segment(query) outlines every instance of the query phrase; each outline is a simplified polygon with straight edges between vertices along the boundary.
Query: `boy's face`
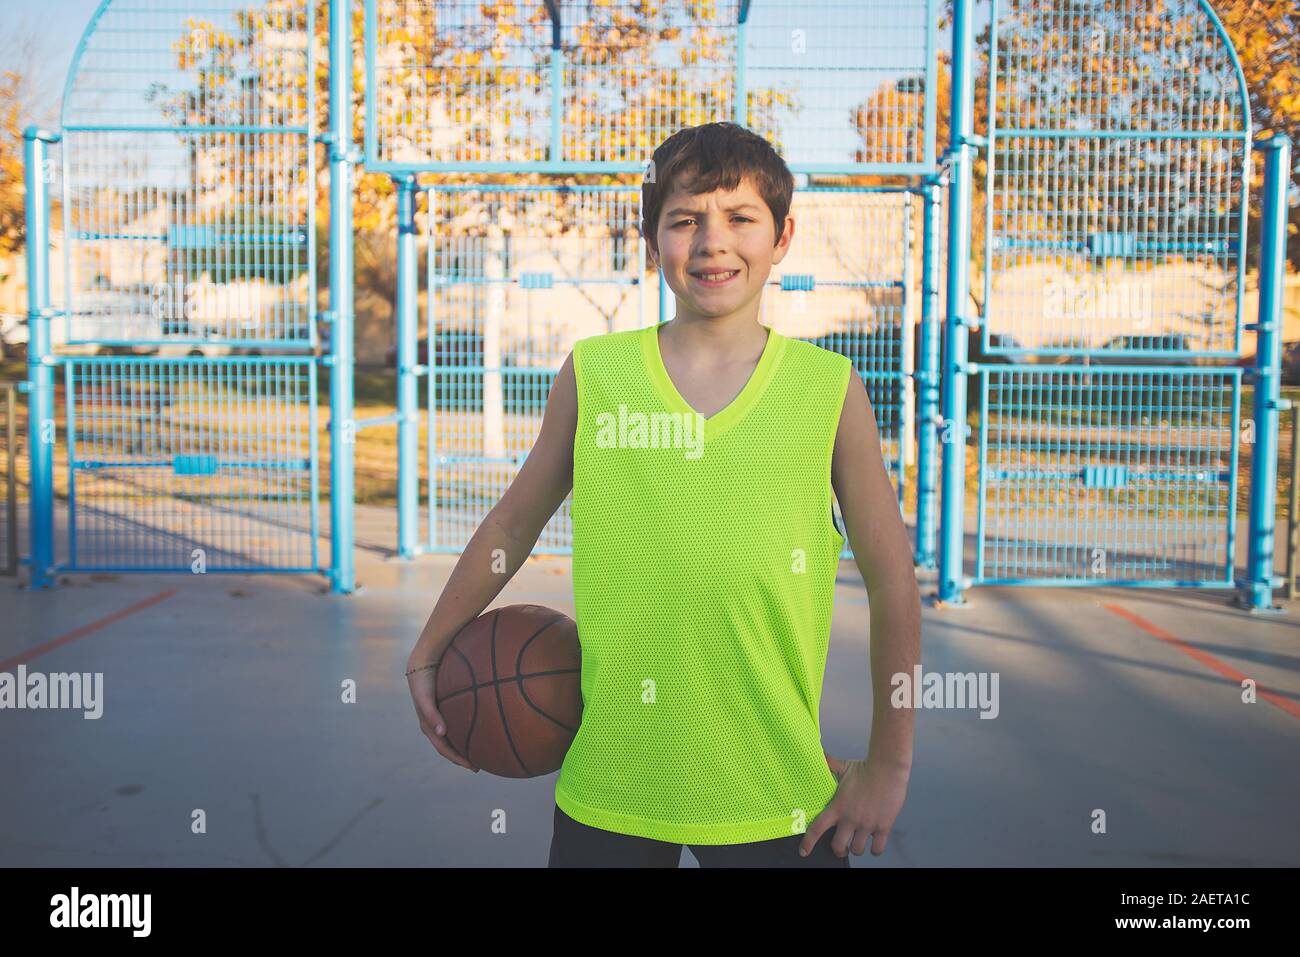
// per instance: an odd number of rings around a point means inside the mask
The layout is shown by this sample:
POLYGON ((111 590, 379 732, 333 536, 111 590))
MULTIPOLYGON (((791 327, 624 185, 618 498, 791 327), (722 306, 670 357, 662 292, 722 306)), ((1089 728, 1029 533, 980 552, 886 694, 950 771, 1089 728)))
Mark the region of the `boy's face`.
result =
POLYGON ((781 262, 787 252, 794 233, 794 218, 787 215, 779 240, 774 244, 775 226, 771 210, 748 178, 743 178, 735 191, 692 195, 679 184, 665 200, 657 227, 655 241, 647 245, 652 259, 661 267, 667 284, 677 298, 677 315, 686 318, 726 319, 744 314, 757 318, 759 298, 773 264, 781 262))

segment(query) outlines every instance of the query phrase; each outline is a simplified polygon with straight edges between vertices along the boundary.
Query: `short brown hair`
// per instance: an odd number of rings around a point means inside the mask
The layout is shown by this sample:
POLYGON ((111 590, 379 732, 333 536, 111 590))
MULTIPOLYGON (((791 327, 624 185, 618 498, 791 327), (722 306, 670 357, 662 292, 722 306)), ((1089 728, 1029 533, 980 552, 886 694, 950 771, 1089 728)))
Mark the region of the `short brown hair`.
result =
POLYGON ((772 212, 775 225, 774 245, 779 240, 791 203, 795 181, 785 162, 764 138, 742 126, 731 122, 715 122, 682 129, 670 136, 655 150, 642 184, 642 235, 653 243, 664 202, 678 182, 689 183, 688 190, 693 196, 721 189, 730 192, 738 188, 742 179, 748 176, 772 212))

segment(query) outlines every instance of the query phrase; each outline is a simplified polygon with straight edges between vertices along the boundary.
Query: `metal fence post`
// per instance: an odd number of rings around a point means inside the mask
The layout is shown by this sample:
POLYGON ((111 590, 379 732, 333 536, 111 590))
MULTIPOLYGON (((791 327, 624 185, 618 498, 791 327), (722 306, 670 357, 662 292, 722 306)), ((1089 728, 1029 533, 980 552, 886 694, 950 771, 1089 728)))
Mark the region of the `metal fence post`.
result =
POLYGON ((49 219, 46 144, 60 142, 60 135, 35 127, 24 130, 26 244, 28 299, 29 454, 31 473, 30 510, 31 588, 47 588, 53 583, 52 572, 54 564, 53 453, 55 437, 53 367, 51 360, 49 265, 49 219))
POLYGON ((393 176, 398 192, 397 216, 398 240, 396 295, 398 441, 398 553, 401 558, 412 558, 416 553, 418 505, 418 417, 416 391, 417 339, 417 305, 418 289, 416 265, 415 175, 393 176))
POLYGON ((329 16, 330 30, 329 76, 330 90, 330 133, 328 140, 330 171, 330 308, 332 315, 330 370, 331 520, 331 592, 345 594, 354 591, 353 540, 356 423, 354 417, 352 168, 357 159, 351 140, 352 97, 351 4, 345 0, 330 0, 329 16))
POLYGON ((936 514, 938 465, 936 444, 939 424, 940 331, 938 323, 939 259, 937 246, 942 193, 940 179, 927 176, 920 190, 923 202, 923 249, 920 352, 916 378, 918 385, 918 437, 915 565, 934 569, 936 550, 936 514))
POLYGON ((16 382, 2 383, 6 397, 5 418, 6 446, 6 533, 4 574, 8 576, 17 576, 19 563, 18 548, 18 531, 16 474, 17 462, 17 431, 16 427, 17 407, 17 393, 16 382))
POLYGON ((973 135, 973 30, 971 0, 956 0, 954 5, 953 38, 954 67, 951 94, 951 116, 953 167, 950 188, 947 276, 946 345, 943 365, 942 480, 942 523, 939 537, 937 601, 955 606, 967 604, 961 593, 966 584, 963 574, 967 393, 967 331, 972 323, 964 314, 969 296, 970 227, 972 192, 972 144, 978 142, 973 135))
POLYGON ((1275 517, 1281 358, 1281 312, 1283 264, 1286 240, 1287 193, 1290 176, 1290 139, 1280 132, 1255 146, 1264 152, 1265 174, 1262 201, 1258 321, 1245 327, 1257 333, 1254 398, 1253 402, 1255 437, 1251 473, 1247 575, 1240 585, 1239 604, 1254 611, 1275 610, 1272 593, 1281 583, 1274 576, 1275 517))

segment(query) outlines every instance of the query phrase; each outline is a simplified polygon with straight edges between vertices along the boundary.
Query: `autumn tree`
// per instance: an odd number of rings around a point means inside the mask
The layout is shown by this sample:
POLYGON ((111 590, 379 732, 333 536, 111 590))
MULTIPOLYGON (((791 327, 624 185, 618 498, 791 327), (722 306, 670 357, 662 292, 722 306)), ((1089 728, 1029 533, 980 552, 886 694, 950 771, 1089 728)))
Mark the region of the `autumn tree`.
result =
MULTIPOLYGON (((43 37, 29 21, 11 21, 0 41, 0 61, 9 65, 0 75, 0 256, 12 255, 23 250, 26 240, 24 200, 24 150, 23 131, 28 125, 54 126, 56 113, 54 98, 43 82, 43 65, 49 58, 43 37)), ((51 212, 59 209, 57 196, 51 195, 51 212)))
POLYGON ((0 256, 12 255, 22 250, 26 242, 24 199, 23 143, 20 114, 22 78, 14 71, 5 71, 0 77, 0 256))
MULTIPOLYGON (((1300 177, 1300 7, 1292 0, 1217 0, 1214 6, 1239 57, 1247 85, 1256 136, 1262 138, 1276 132, 1284 133, 1291 139, 1293 165, 1286 242, 1289 268, 1300 272, 1300 198, 1294 181, 1300 177)), ((1258 236, 1264 169, 1262 162, 1255 162, 1251 187, 1251 235, 1258 236)), ((1251 265, 1258 266, 1258 244, 1254 242, 1248 258, 1251 265)))
MULTIPOLYGON (((1004 56, 1020 57, 1015 68, 1022 74, 1037 70, 1041 75, 1034 94, 1017 101, 1003 75, 999 125, 1008 124, 1007 110, 1028 107, 1035 111, 1033 123, 1072 122, 1091 115, 1101 128, 1144 128, 1153 118, 1176 130, 1191 120, 1193 129, 1214 129, 1206 109, 1225 110, 1236 88, 1223 87, 1216 100, 1196 85, 1212 75, 1214 83, 1231 77, 1226 50, 1199 51, 1197 58, 1169 57, 1170 50, 1188 51, 1192 40, 1221 44, 1195 0, 1157 0, 1150 4, 1072 4, 1061 8, 1057 0, 1022 0, 999 9, 1005 19, 1009 10, 1032 11, 1037 7, 1054 17, 1060 31, 1009 37, 1004 22, 1000 39, 1004 56), (1165 113, 1153 117, 1152 105, 1131 94, 1135 87, 1161 92, 1159 109, 1165 113), (1005 47, 1013 42, 1023 47, 1008 54, 1005 47)), ((1300 147, 1300 8, 1286 0, 1216 0, 1213 5, 1240 60, 1250 103, 1247 103, 1256 140, 1282 130, 1300 147)), ((988 80, 991 49, 990 0, 976 0, 976 22, 985 22, 975 37, 974 132, 986 135, 988 130, 988 80)), ((972 253, 976 268, 982 270, 987 150, 978 150, 973 168, 972 253)), ((949 142, 951 55, 940 54, 938 142, 941 151, 949 142)), ((1171 215, 1152 203, 1154 191, 1132 191, 1116 197, 1115 217, 1171 215)), ((1263 164, 1257 152, 1251 161, 1250 204, 1247 212, 1249 237, 1259 237, 1263 164)), ((1091 177, 1107 163, 1122 165, 1122 145, 1107 145, 1080 157, 1076 176, 1091 177)), ((1300 268, 1300 207, 1293 191, 1288 224, 1287 257, 1292 269, 1300 268)), ((1188 174, 1218 147, 1210 141, 1176 160, 1188 174)), ((1248 242, 1246 252, 1247 268, 1258 268, 1259 242, 1248 242)), ((942 27, 951 26, 952 0, 946 0, 942 27)), ((1300 172, 1300 149, 1292 148, 1295 172, 1300 172)), ((1239 169, 1245 158, 1238 154, 1231 162, 1239 169)), ((873 103, 864 106, 869 122, 873 103)))

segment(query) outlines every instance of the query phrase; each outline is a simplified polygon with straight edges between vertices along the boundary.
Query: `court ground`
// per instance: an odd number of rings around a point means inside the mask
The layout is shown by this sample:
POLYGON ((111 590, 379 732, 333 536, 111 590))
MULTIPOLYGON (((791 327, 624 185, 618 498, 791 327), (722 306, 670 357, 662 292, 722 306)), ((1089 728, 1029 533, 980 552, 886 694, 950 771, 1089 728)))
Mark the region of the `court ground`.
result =
MULTIPOLYGON (((103 716, 89 721, 76 710, 5 710, 0 745, 0 866, 545 866, 556 776, 512 781, 467 771, 441 759, 419 731, 403 674, 407 654, 456 559, 431 555, 406 564, 393 558, 394 520, 389 509, 360 508, 357 526, 357 595, 329 596, 315 576, 74 575, 50 593, 26 592, 0 579, 0 671, 103 672, 103 716), (356 679, 357 703, 341 703, 343 681, 356 679), (206 835, 190 830, 196 808, 206 815, 206 835), (505 834, 491 827, 505 812, 505 834)), ((982 720, 977 709, 920 711, 909 796, 883 858, 855 857, 854 866, 1296 866, 1300 861, 1296 808, 1300 774, 1300 608, 1257 617, 1228 605, 1228 592, 998 587, 974 589, 962 611, 932 607, 933 575, 922 571, 924 670, 998 673, 998 716, 982 720), (1258 682, 1258 703, 1242 703, 1242 679, 1258 682), (1095 810, 1105 811, 1106 833, 1093 833, 1095 810)), ((864 756, 870 716, 867 595, 854 563, 843 562, 821 712, 825 747, 838 757, 864 756)), ((535 601, 573 614, 569 560, 542 556, 528 561, 493 605, 535 601)))

